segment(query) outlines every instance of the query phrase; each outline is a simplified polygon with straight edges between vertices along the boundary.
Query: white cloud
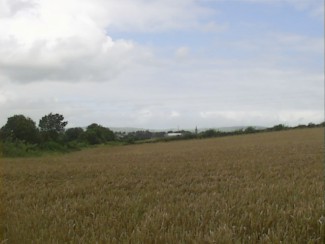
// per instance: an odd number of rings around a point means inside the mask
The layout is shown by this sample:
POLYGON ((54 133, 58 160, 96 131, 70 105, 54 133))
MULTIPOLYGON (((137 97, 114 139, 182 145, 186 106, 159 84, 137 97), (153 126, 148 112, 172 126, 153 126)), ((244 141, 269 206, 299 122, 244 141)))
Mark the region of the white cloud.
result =
POLYGON ((180 0, 176 1, 170 0, 153 0, 149 1, 143 0, 124 0, 123 2, 119 1, 114 2, 110 1, 106 6, 108 10, 108 14, 111 23, 110 28, 121 30, 136 31, 161 31, 175 29, 186 29, 196 27, 199 25, 199 18, 204 16, 205 17, 214 13, 211 9, 201 7, 198 1, 192 0, 180 0))
MULTIPOLYGON (((291 6, 299 11, 305 11, 309 12, 310 15, 318 18, 323 20, 324 18, 324 1, 322 0, 236 0, 238 1, 255 4, 269 4, 279 6, 287 5, 291 6)), ((226 0, 200 0, 203 2, 226 2, 226 0)))
POLYGON ((321 54, 325 53, 324 52, 324 38, 318 37, 310 37, 296 34, 288 33, 270 33, 270 39, 274 42, 276 46, 284 49, 287 50, 292 49, 290 50, 295 50, 301 52, 312 54, 316 53, 321 54))
POLYGON ((218 23, 214 22, 216 21, 211 21, 201 26, 200 29, 205 32, 220 32, 228 30, 229 26, 227 23, 222 24, 218 23))
POLYGON ((311 15, 324 20, 324 4, 320 4, 318 5, 311 10, 311 15))
POLYGON ((225 43, 218 44, 223 45, 229 48, 234 49, 239 52, 248 51, 255 54, 260 56, 264 55, 270 58, 271 56, 278 55, 285 52, 292 51, 296 54, 304 57, 307 55, 324 55, 324 38, 319 36, 314 37, 306 35, 287 32, 273 32, 267 31, 264 33, 260 33, 259 37, 251 38, 243 38, 239 40, 232 40, 225 43))
POLYGON ((184 46, 181 47, 180 47, 176 50, 175 54, 177 58, 184 59, 182 58, 187 58, 190 53, 190 49, 188 47, 184 46))
POLYGON ((109 80, 124 69, 134 57, 141 55, 141 53, 135 51, 135 45, 131 42, 123 40, 117 40, 113 41, 110 37, 106 35, 105 30, 93 17, 97 11, 93 7, 97 6, 88 1, 77 2, 73 0, 67 1, 42 1, 28 5, 28 1, 22 3, 18 2, 14 5, 9 5, 8 2, 1 0, 1 5, 7 6, 8 11, 11 15, 2 14, 0 24, 0 70, 2 75, 15 82, 27 82, 43 80, 74 81, 87 80, 91 81, 93 80, 98 81, 109 80), (17 9, 19 5, 28 7, 17 9))
POLYGON ((79 81, 83 80, 96 81, 103 81, 110 80, 129 68, 131 64, 136 65, 151 51, 126 40, 112 40, 109 35, 110 29, 134 31, 158 31, 183 28, 189 28, 198 26, 200 16, 211 13, 206 9, 199 7, 194 0, 170 1, 155 0, 150 2, 143 0, 108 1, 100 0, 70 0, 14 1, 0 0, 1 11, 0 16, 0 70, 2 75, 15 82, 27 82, 44 80, 63 81, 79 81))
POLYGON ((180 117, 180 113, 176 111, 172 111, 170 115, 171 119, 172 118, 180 117))
MULTIPOLYGON (((288 121, 318 121, 319 115, 323 108, 323 69, 309 67, 320 62, 318 57, 323 55, 323 39, 290 33, 260 33, 255 38, 223 39, 216 31, 228 28, 209 18, 216 12, 200 6, 203 1, 189 0, 155 0, 151 1, 139 0, 110 1, 106 0, 40 0, 36 1, 20 0, 0 0, 0 109, 2 114, 0 124, 4 124, 7 117, 16 114, 25 114, 37 121, 46 114, 51 112, 64 114, 70 126, 84 126, 94 122, 109 126, 130 126, 155 128, 207 126, 213 125, 220 126, 236 123, 256 124, 277 123, 288 121), (109 35, 112 30, 129 33, 144 32, 153 35, 157 32, 185 30, 193 31, 190 41, 185 38, 170 46, 167 54, 159 46, 144 47, 131 40, 121 39, 114 39, 109 35), (204 38, 218 41, 215 46, 208 45, 204 38)), ((310 9, 309 5, 304 9, 310 9)))
POLYGON ((9 98, 9 94, 6 93, 8 92, 0 90, 0 104, 4 104, 4 103, 8 102, 9 98))
POLYGON ((200 117, 204 120, 219 120, 224 122, 229 122, 233 125, 243 126, 256 125, 262 125, 271 126, 277 124, 284 124, 290 126, 295 126, 301 124, 307 124, 312 121, 319 123, 324 121, 324 115, 322 110, 291 110, 269 111, 271 110, 263 111, 264 110, 256 111, 252 110, 242 111, 243 110, 237 111, 232 110, 228 111, 208 111, 200 112, 200 117))

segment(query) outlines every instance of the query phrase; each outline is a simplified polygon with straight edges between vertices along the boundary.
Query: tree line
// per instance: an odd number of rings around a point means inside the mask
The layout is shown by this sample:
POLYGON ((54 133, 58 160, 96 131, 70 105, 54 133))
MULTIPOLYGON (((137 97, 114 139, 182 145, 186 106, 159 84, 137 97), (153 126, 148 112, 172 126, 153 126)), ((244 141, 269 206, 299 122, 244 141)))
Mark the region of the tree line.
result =
POLYGON ((117 144, 128 144, 148 142, 169 141, 176 140, 195 139, 217 137, 246 134, 271 131, 278 131, 299 128, 305 128, 324 127, 325 122, 318 124, 310 123, 307 125, 299 125, 295 127, 289 127, 282 124, 276 125, 272 127, 264 129, 258 129, 254 127, 248 127, 229 132, 226 132, 210 129, 198 133, 196 128, 195 132, 182 130, 180 131, 158 132, 152 132, 148 130, 127 133, 123 132, 114 132, 108 128, 95 123, 91 124, 85 128, 77 127, 66 129, 68 122, 64 120, 64 116, 60 114, 55 114, 51 113, 42 117, 39 121, 38 125, 30 118, 23 115, 15 115, 9 118, 4 126, 0 130, 0 155, 7 156, 24 156, 41 154, 44 152, 66 152, 93 145, 110 143, 117 144), (168 137, 169 133, 177 134, 177 136, 168 137))
POLYGON ((84 129, 80 127, 70 128, 66 129, 68 122, 64 120, 64 116, 60 114, 55 114, 51 113, 44 116, 39 120, 38 127, 32 119, 23 115, 15 115, 7 119, 7 123, 0 129, 0 153, 5 156, 21 156, 37 154, 46 151, 69 151, 79 149, 83 147, 110 142, 115 140, 115 134, 110 129, 94 123, 88 126, 84 129))

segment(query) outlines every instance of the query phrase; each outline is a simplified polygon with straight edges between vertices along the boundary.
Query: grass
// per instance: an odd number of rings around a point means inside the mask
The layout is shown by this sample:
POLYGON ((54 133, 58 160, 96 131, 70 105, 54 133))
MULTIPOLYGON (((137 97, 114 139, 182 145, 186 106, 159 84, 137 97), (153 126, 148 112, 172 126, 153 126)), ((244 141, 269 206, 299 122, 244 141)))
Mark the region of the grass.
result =
POLYGON ((1 159, 1 213, 1 243, 256 243, 324 243, 324 228, 319 220, 324 213, 323 204, 323 139, 324 129, 317 128, 208 139, 122 146, 93 148, 64 155, 55 155, 35 158, 15 159, 1 159))

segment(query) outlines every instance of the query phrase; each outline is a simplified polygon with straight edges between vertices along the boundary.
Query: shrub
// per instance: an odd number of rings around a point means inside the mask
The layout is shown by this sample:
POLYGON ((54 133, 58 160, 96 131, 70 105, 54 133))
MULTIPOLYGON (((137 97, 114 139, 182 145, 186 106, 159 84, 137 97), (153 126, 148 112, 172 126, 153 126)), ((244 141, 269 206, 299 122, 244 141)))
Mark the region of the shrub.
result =
POLYGON ((80 127, 76 127, 74 128, 70 128, 65 131, 65 139, 68 141, 72 141, 79 140, 84 132, 84 130, 80 127))
POLYGON ((83 147, 87 147, 88 145, 88 144, 84 142, 80 142, 76 140, 72 141, 70 141, 66 144, 67 148, 67 149, 72 150, 79 150, 83 148, 83 147))
POLYGON ((201 133, 200 132, 200 136, 206 138, 215 137, 219 135, 219 132, 218 132, 213 129, 210 129, 205 131, 201 133))
POLYGON ((83 139, 87 141, 88 143, 92 145, 104 143, 115 140, 115 136, 113 132, 109 129, 97 124, 93 123, 94 124, 89 125, 86 130, 82 135, 83 139))
POLYGON ((254 127, 250 126, 248 127, 244 130, 244 133, 255 133, 256 131, 256 129, 254 127))
POLYGON ((67 148, 63 145, 57 142, 53 141, 47 141, 41 144, 41 149, 45 150, 46 151, 53 151, 62 152, 67 151, 67 148))
POLYGON ((269 129, 272 131, 279 131, 287 129, 288 127, 282 124, 277 124, 279 125, 276 125, 269 129))
POLYGON ((40 142, 40 137, 39 132, 33 120, 23 115, 16 115, 9 118, 8 119, 6 124, 0 130, 0 134, 1 140, 6 141, 10 140, 11 141, 15 140, 24 141, 31 144, 40 142))
POLYGON ((18 140, 14 141, 9 141, 9 140, 2 143, 1 142, 0 154, 7 157, 17 157, 34 156, 39 154, 39 151, 36 144, 30 144, 23 141, 18 140))

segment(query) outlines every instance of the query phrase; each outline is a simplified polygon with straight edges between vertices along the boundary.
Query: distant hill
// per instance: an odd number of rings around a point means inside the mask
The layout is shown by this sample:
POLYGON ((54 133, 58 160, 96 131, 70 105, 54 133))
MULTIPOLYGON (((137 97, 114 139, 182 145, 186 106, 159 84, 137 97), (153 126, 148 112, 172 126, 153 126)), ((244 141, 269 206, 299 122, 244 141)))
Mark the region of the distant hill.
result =
POLYGON ((244 130, 248 127, 252 127, 256 129, 257 130, 262 130, 267 128, 268 127, 256 126, 235 126, 233 127, 225 127, 215 128, 213 129, 218 130, 224 132, 231 132, 240 130, 244 130))
POLYGON ((107 127, 114 132, 125 132, 127 133, 139 131, 144 131, 148 130, 143 128, 127 127, 107 127))
MULTIPOLYGON (((224 132, 231 132, 240 130, 244 130, 248 127, 252 127, 256 129, 257 130, 263 130, 267 128, 268 127, 256 126, 233 126, 231 127, 213 127, 199 128, 198 126, 198 131, 199 133, 205 131, 213 129, 214 130, 224 132)), ((196 130, 194 129, 189 129, 188 131, 194 132, 196 130)))
MULTIPOLYGON (((131 127, 110 127, 108 128, 114 132, 125 132, 127 133, 139 131, 145 131, 147 130, 151 132, 162 132, 175 131, 179 130, 177 128, 161 129, 150 129, 131 127)), ((225 127, 205 128, 198 128, 198 131, 199 133, 207 130, 212 129, 223 132, 231 132, 239 130, 243 130, 247 128, 249 126, 235 126, 231 127, 225 127)), ((257 130, 262 130, 267 128, 268 127, 256 126, 251 126, 257 130)), ((195 132, 195 129, 191 128, 192 129, 179 129, 182 130, 194 132, 195 132)))

